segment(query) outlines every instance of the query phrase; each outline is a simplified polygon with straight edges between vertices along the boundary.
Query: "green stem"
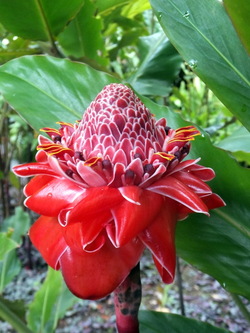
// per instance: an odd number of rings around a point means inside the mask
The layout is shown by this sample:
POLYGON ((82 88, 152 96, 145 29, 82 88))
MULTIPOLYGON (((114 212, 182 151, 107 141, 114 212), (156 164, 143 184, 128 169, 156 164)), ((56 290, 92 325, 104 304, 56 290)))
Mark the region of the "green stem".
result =
POLYGON ((241 312, 247 321, 250 323, 250 314, 248 310, 244 304, 239 296, 239 295, 232 293, 230 293, 233 299, 239 308, 241 312))
POLYGON ((0 298, 0 318, 7 322, 19 333, 32 333, 32 332, 21 319, 6 306, 0 298))

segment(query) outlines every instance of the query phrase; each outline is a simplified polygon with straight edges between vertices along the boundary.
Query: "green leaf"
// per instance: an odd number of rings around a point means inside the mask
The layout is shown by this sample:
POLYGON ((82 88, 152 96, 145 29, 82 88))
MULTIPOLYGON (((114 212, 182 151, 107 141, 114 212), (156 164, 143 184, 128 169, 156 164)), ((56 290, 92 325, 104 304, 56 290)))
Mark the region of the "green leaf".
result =
POLYGON ((72 62, 68 60, 55 58, 46 56, 28 56, 13 60, 0 67, 0 90, 6 99, 11 105, 33 128, 37 130, 50 124, 53 127, 57 121, 61 121, 74 122, 82 117, 83 113, 90 103, 106 84, 117 81, 114 78, 106 74, 94 70, 86 65, 72 62))
POLYGON ((2 292, 4 288, 8 283, 12 281, 15 276, 18 275, 21 269, 21 264, 19 259, 17 258, 16 251, 12 250, 6 254, 5 255, 2 261, 0 261, 0 293, 2 292))
POLYGON ((107 65, 108 61, 105 57, 106 53, 103 39, 101 33, 103 27, 101 18, 94 16, 95 14, 96 8, 93 3, 89 0, 85 0, 84 5, 80 11, 77 15, 63 32, 59 35, 58 39, 63 49, 64 53, 68 56, 72 56, 76 58, 87 58, 86 62, 89 61, 96 62, 103 66, 107 65))
POLYGON ((27 316, 28 324, 29 328, 33 331, 39 333, 53 333, 57 325, 57 321, 63 316, 68 308, 72 306, 77 299, 76 297, 72 295, 64 283, 61 272, 59 271, 55 271, 49 267, 47 276, 39 291, 35 295, 33 302, 29 306, 29 311, 27 316))
POLYGON ((249 166, 250 164, 250 133, 242 126, 238 128, 237 128, 232 134, 218 143, 217 146, 225 150, 230 151, 235 158, 240 162, 246 162, 249 166))
POLYGON ((48 41, 53 40, 53 36, 55 36, 61 32, 69 20, 71 20, 77 13, 83 4, 83 0, 61 0, 54 1, 48 0, 27 0, 23 1, 17 0, 8 1, 4 0, 0 0, 0 21, 7 30, 17 35, 26 39, 48 41))
POLYGON ((15 332, 22 333, 32 333, 26 325, 24 321, 24 307, 25 309, 23 302, 17 301, 15 302, 11 302, 7 300, 0 296, 0 318, 4 321, 9 323, 15 331, 15 332))
POLYGON ((217 0, 203 0, 199 1, 195 0, 151 0, 152 6, 162 26, 171 42, 196 73, 228 108, 231 112, 237 116, 244 126, 250 129, 250 59, 240 40, 222 4, 217 0))
POLYGON ((18 246, 18 244, 16 242, 9 238, 11 236, 6 233, 0 233, 0 245, 1 243, 0 250, 0 261, 3 260, 5 254, 7 253, 18 246))
POLYGON ((26 235, 27 232, 30 226, 30 218, 28 213, 23 211, 22 207, 16 207, 15 210, 14 215, 11 216, 5 219, 2 225, 1 229, 4 231, 8 231, 10 227, 13 231, 11 237, 16 243, 20 244, 22 240, 22 236, 26 235))
POLYGON ((247 165, 249 166, 250 164, 250 153, 247 153, 243 151, 238 151, 231 154, 236 158, 237 161, 242 162, 247 165))
MULTIPOLYGON (((210 212, 212 216, 208 217, 202 214, 193 214, 187 219, 178 223, 177 227, 176 242, 178 254, 188 262, 192 264, 202 271, 212 276, 219 281, 224 288, 233 293, 242 295, 250 299, 250 292, 249 288, 250 280, 250 208, 249 204, 250 200, 250 169, 243 168, 224 151, 213 146, 210 141, 208 136, 203 132, 202 136, 196 138, 192 145, 191 153, 189 155, 190 158, 196 158, 201 157, 200 165, 211 167, 215 170, 216 176, 214 180, 209 183, 215 193, 219 194, 227 204, 227 206, 210 212)), ((142 99, 152 113, 156 114, 157 118, 166 117, 168 121, 168 127, 177 128, 189 125, 178 115, 173 113, 165 107, 157 105, 147 99, 143 98, 142 99)))
POLYGON ((25 313, 26 305, 25 305, 23 300, 19 300, 11 301, 7 299, 6 299, 0 295, 0 302, 5 305, 8 309, 24 322, 25 322, 25 313))
POLYGON ((250 6, 250 2, 245 0, 223 0, 224 5, 235 27, 235 28, 238 33, 240 38, 248 52, 250 55, 250 39, 249 20, 250 6))
POLYGON ((98 9, 98 14, 102 15, 106 15, 113 11, 117 8, 122 6, 130 2, 130 0, 104 0, 106 1, 100 0, 96 0, 95 2, 98 9))
POLYGON ((133 86, 135 90, 144 95, 166 96, 170 93, 172 84, 178 73, 182 62, 181 58, 172 45, 163 33, 158 33, 148 36, 139 38, 138 48, 141 61, 136 72, 129 78, 129 83, 133 86))
POLYGON ((134 0, 132 1, 130 0, 130 3, 122 9, 122 15, 127 17, 129 18, 133 18, 137 15, 141 13, 146 10, 150 9, 151 8, 150 4, 148 0, 134 0))
MULTIPOLYGON (((16 244, 21 244, 22 238, 27 232, 30 225, 30 218, 28 213, 24 212, 21 207, 15 207, 15 214, 5 219, 1 227, 1 230, 6 232, 9 230, 13 230, 11 233, 11 237, 12 241, 16 244)), ((21 266, 20 261, 17 256, 15 250, 12 250, 5 254, 0 262, 0 293, 8 283, 20 272, 21 266)))
POLYGON ((225 150, 227 150, 233 152, 242 151, 250 153, 250 133, 242 126, 238 128, 232 133, 232 134, 218 143, 217 146, 225 150))
POLYGON ((189 333, 230 333, 229 331, 216 327, 204 322, 198 321, 175 314, 168 314, 159 312, 149 311, 140 311, 139 314, 140 328, 140 332, 143 333, 184 333, 182 332, 189 333))

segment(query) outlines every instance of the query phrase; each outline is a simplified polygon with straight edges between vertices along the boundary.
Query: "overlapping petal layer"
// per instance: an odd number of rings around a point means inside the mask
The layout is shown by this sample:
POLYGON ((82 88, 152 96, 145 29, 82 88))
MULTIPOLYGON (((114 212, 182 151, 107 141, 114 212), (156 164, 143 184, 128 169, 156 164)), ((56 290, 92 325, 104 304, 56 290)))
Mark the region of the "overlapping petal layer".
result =
POLYGON ((210 189, 206 182, 214 178, 215 174, 212 169, 198 165, 199 160, 184 160, 190 149, 190 142, 200 133, 193 125, 174 130, 168 127, 165 119, 155 120, 151 113, 133 92, 126 86, 119 84, 111 84, 103 89, 85 112, 81 121, 74 124, 59 122, 60 129, 46 128, 42 129, 51 139, 40 135, 36 162, 14 167, 14 172, 20 176, 35 176, 25 188, 24 192, 27 197, 25 203, 27 207, 42 215, 30 229, 30 238, 49 265, 55 269, 60 269, 70 290, 79 297, 93 299, 104 297, 118 287, 138 262, 145 247, 150 250, 157 268, 164 282, 169 283, 173 281, 175 272, 175 227, 178 220, 186 218, 192 212, 207 214, 209 210, 225 205, 223 200, 210 189))

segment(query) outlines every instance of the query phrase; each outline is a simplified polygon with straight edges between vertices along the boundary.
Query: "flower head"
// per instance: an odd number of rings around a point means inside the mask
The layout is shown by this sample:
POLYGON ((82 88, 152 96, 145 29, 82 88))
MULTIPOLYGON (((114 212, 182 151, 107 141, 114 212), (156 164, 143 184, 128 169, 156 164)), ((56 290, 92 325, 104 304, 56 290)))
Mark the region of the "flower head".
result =
POLYGON ((145 247, 151 251, 157 268, 164 282, 169 283, 173 281, 175 270, 175 255, 174 236, 176 222, 194 212, 208 214, 208 210, 224 205, 222 199, 212 192, 210 188, 205 182, 211 180, 215 175, 213 170, 197 164, 198 160, 183 160, 190 150, 190 143, 199 132, 195 127, 189 126, 175 130, 168 127, 165 119, 156 120, 132 90, 121 84, 111 84, 104 88, 86 110, 81 121, 74 124, 59 122, 60 129, 46 128, 42 129, 51 139, 40 135, 36 162, 14 167, 15 174, 22 176, 35 176, 24 189, 26 206, 41 215, 30 229, 30 238, 49 265, 56 269, 60 269, 70 290, 79 297, 92 299, 102 297, 113 291, 126 277, 139 260, 145 247))

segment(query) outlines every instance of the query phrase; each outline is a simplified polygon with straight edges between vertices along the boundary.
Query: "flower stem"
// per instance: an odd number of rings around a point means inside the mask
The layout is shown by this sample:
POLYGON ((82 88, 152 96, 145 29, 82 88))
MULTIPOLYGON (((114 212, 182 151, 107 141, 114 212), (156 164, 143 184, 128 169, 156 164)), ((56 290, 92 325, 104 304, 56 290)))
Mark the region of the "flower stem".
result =
POLYGON ((131 271, 127 277, 121 284, 114 292, 114 301, 115 305, 116 321, 117 329, 118 333, 139 333, 139 328, 138 313, 141 301, 141 290, 140 269, 139 262, 131 271))
POLYGON ((176 264, 177 272, 177 281, 179 297, 179 301, 180 305, 181 313, 182 316, 186 316, 185 311, 185 307, 183 293, 182 275, 180 267, 180 263, 179 258, 178 256, 176 260, 177 262, 177 266, 176 264))

